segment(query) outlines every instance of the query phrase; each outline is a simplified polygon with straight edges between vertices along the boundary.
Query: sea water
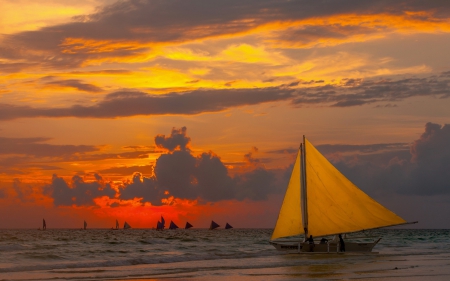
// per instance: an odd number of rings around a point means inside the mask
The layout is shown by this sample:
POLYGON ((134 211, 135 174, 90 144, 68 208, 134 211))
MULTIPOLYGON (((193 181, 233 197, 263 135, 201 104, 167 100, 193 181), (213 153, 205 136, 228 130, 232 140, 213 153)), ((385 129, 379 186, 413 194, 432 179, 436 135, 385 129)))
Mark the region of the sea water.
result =
POLYGON ((49 229, 45 231, 19 229, 21 230, 0 230, 0 280, 209 280, 366 280, 450 280, 450 230, 385 229, 356 234, 382 238, 372 254, 287 254, 276 250, 269 242, 272 229, 226 229, 209 230, 205 229, 175 230, 130 229, 126 230, 92 229, 84 230, 62 229, 49 229))

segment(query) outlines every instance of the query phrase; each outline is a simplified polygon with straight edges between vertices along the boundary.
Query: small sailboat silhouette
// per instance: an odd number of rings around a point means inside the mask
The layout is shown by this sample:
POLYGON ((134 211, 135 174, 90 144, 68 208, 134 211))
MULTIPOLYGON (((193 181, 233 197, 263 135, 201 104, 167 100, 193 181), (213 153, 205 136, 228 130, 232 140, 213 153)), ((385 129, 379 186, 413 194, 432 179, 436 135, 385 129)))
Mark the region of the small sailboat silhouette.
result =
POLYGON ((226 223, 225 229, 232 229, 233 228, 230 224, 226 223))
POLYGON ((169 229, 178 229, 179 228, 175 223, 174 224, 172 220, 170 223, 169 229))
POLYGON ((193 225, 188 222, 186 222, 185 229, 188 229, 193 227, 193 225))
POLYGON ((157 228, 155 229, 159 230, 163 230, 165 227, 165 218, 164 220, 163 216, 161 216, 161 221, 158 221, 157 224, 157 228))
POLYGON ((124 222, 124 227, 122 228, 127 229, 131 228, 131 226, 126 222, 124 222))
POLYGON ((43 225, 42 229, 45 230, 46 230, 46 222, 44 218, 43 221, 43 225))
POLYGON ((88 222, 84 221, 84 230, 88 229, 87 228, 87 223, 88 222))
POLYGON ((210 226, 209 230, 212 230, 217 228, 221 226, 220 225, 213 221, 212 220, 210 226))
POLYGON ((118 230, 119 228, 119 223, 117 219, 116 218, 116 223, 115 228, 113 227, 112 226, 111 230, 118 230))

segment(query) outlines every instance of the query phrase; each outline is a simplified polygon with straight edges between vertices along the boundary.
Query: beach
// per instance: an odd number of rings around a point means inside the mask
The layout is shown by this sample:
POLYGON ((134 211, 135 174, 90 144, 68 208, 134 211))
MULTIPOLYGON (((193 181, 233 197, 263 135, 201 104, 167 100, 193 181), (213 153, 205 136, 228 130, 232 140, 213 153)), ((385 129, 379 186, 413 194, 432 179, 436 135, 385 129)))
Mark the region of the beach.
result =
POLYGON ((220 229, 212 231, 204 229, 158 231, 150 229, 110 230, 106 229, 75 230, 66 229, 50 229, 45 231, 31 230, 0 230, 0 280, 213 280, 381 280, 448 280, 450 276, 450 230, 383 229, 371 231, 362 235, 378 236, 383 238, 371 254, 334 253, 326 254, 287 254, 277 251, 268 243, 272 229, 220 229))

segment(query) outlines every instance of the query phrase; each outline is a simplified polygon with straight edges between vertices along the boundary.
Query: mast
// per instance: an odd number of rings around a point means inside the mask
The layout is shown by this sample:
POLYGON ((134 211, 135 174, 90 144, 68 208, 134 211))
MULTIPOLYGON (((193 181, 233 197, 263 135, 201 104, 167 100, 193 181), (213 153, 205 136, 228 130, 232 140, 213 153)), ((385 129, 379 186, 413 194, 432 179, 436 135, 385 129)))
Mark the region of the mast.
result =
POLYGON ((301 147, 301 172, 300 170, 301 178, 301 190, 302 208, 303 220, 302 218, 303 227, 305 234, 305 241, 308 237, 308 215, 307 200, 307 196, 306 165, 306 150, 305 139, 305 135, 303 135, 303 143, 301 147))

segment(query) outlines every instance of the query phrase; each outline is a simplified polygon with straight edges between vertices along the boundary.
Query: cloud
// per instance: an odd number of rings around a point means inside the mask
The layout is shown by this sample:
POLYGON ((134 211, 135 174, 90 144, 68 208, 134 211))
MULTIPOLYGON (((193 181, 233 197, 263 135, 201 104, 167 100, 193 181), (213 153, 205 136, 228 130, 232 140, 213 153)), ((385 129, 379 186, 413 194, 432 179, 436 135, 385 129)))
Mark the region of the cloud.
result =
MULTIPOLYGON (((349 153, 368 154, 379 153, 389 151, 398 151, 402 150, 405 151, 409 151, 410 147, 410 143, 384 143, 380 144, 373 144, 359 145, 337 144, 327 144, 317 145, 316 147, 321 153, 325 155, 337 153, 349 153)), ((298 149, 292 148, 286 148, 288 149, 283 149, 267 151, 267 153, 282 154, 288 153, 293 154, 298 152, 298 149)))
MULTIPOLYGON (((167 149, 167 153, 161 154, 154 165, 154 171, 145 176, 139 172, 134 174, 131 180, 125 181, 119 186, 120 200, 134 200, 141 197, 141 203, 149 202, 153 205, 161 205, 173 202, 170 197, 193 200, 197 199, 210 202, 233 199, 242 200, 265 200, 269 194, 280 193, 288 179, 279 175, 280 171, 276 170, 267 170, 250 154, 243 155, 244 160, 251 164, 247 169, 232 177, 229 173, 227 168, 218 155, 211 152, 203 152, 196 156, 188 148, 190 139, 187 135, 187 127, 173 128, 170 136, 160 135, 155 136, 155 142, 158 147, 167 149)), ((103 182, 100 177, 93 182, 84 182, 82 178, 76 175, 72 179, 71 187, 61 178, 54 175, 51 183, 46 188, 55 200, 55 205, 85 205, 94 204, 93 198, 101 196, 113 196, 111 186, 103 182)), ((102 170, 106 173, 123 173, 127 171, 136 171, 139 167, 121 167, 102 170)), ((252 148, 252 153, 256 152, 257 148, 252 148)))
POLYGON ((267 41, 286 48, 334 45, 349 42, 361 41, 372 35, 383 31, 434 32, 448 32, 448 17, 449 9, 440 1, 426 1, 426 4, 413 0, 397 2, 387 1, 364 1, 344 0, 327 2, 326 4, 313 4, 309 1, 303 0, 290 1, 262 0, 241 1, 231 0, 226 3, 212 3, 207 0, 193 0, 186 2, 182 0, 161 1, 153 0, 129 0, 119 2, 99 8, 95 14, 76 16, 71 22, 42 28, 38 30, 5 35, 0 45, 0 57, 18 63, 26 61, 31 63, 23 66, 8 63, 7 71, 22 70, 26 67, 63 69, 107 62, 116 62, 145 61, 161 55, 160 46, 174 45, 213 38, 226 38, 237 35, 257 33, 267 41))
POLYGON ((354 155, 346 157, 342 157, 333 161, 337 168, 340 170, 359 187, 375 192, 381 190, 397 193, 415 195, 427 195, 450 194, 450 174, 448 173, 450 166, 450 125, 446 124, 442 126, 438 124, 430 123, 425 124, 425 131, 420 138, 414 141, 411 145, 408 153, 400 146, 397 151, 393 150, 389 152, 383 151, 376 153, 364 155, 354 155))
POLYGON ((45 157, 62 158, 74 155, 75 154, 84 154, 90 152, 98 151, 99 147, 88 145, 55 145, 43 143, 52 139, 48 138, 12 138, 0 137, 0 155, 24 155, 36 157, 45 157))
POLYGON ((98 170, 97 172, 101 174, 107 174, 120 175, 127 176, 132 174, 139 173, 143 175, 147 175, 151 176, 153 173, 154 166, 152 165, 147 165, 143 166, 132 166, 114 167, 106 169, 98 170))
POLYGON ((357 145, 332 145, 326 144, 322 145, 318 145, 317 148, 321 153, 325 154, 336 153, 336 152, 343 153, 347 153, 349 152, 362 154, 375 153, 379 153, 387 151, 392 151, 409 150, 410 143, 385 143, 381 144, 377 144, 357 145))
POLYGON ((305 89, 292 100, 292 105, 323 104, 327 104, 333 107, 346 107, 383 102, 391 102, 400 101, 408 98, 422 96, 428 96, 442 98, 446 98, 450 97, 450 79, 444 78, 439 78, 435 76, 431 76, 426 78, 411 78, 395 80, 382 78, 378 79, 359 80, 351 79, 344 79, 342 85, 328 85, 305 89))
POLYGON ((216 112, 225 110, 229 108, 270 102, 287 100, 292 97, 293 89, 285 88, 274 87, 270 88, 254 89, 210 90, 202 89, 184 93, 172 93, 164 95, 158 95, 148 94, 141 92, 117 92, 109 94, 101 101, 94 106, 74 105, 70 107, 50 108, 40 108, 28 106, 5 104, 0 104, 0 120, 9 120, 18 118, 49 117, 110 118, 124 117, 142 115, 157 115, 176 114, 187 115, 198 114, 206 112, 216 112))
POLYGON ((170 136, 169 137, 165 137, 165 135, 157 135, 155 138, 155 143, 158 148, 163 148, 168 150, 172 152, 173 151, 178 148, 178 149, 183 150, 188 150, 187 146, 190 142, 190 138, 186 136, 186 132, 187 128, 186 127, 182 127, 181 129, 172 128, 172 131, 170 136))
POLYGON ((101 88, 96 86, 92 84, 84 83, 80 80, 76 79, 66 79, 68 80, 63 80, 53 81, 45 83, 45 85, 54 87, 69 88, 73 88, 80 91, 91 92, 101 92, 102 90, 101 88))
MULTIPOLYGON (((184 127, 179 129, 173 128, 170 136, 159 135, 168 151, 160 155, 155 164, 153 173, 144 176, 140 173, 135 173, 131 180, 123 182, 119 188, 121 200, 134 200, 141 197, 141 203, 149 202, 153 205, 171 204, 172 200, 166 200, 172 196, 175 198, 213 202, 224 200, 264 200, 271 194, 276 194, 283 191, 289 179, 292 165, 286 169, 274 170, 267 169, 252 155, 258 151, 254 146, 251 152, 243 155, 243 160, 249 166, 231 175, 219 156, 210 151, 201 153, 195 157, 187 147, 191 139, 187 135, 187 129, 184 127)), ((362 189, 372 195, 382 191, 399 194, 422 195, 450 194, 450 145, 450 126, 427 123, 424 132, 419 139, 413 142, 409 151, 406 143, 397 143, 358 145, 321 145, 317 147, 341 172, 362 189)), ((86 183, 77 175, 72 180, 71 188, 64 180, 55 175, 51 184, 46 188, 51 190, 56 204, 64 205, 79 204, 77 205, 93 204, 93 198, 104 195, 113 196, 112 187, 105 185, 99 175, 95 182, 86 183)), ((269 153, 295 153, 296 150, 285 149, 276 151, 269 151, 269 153)), ((119 168, 120 172, 132 170, 127 168, 123 170, 119 168)))
POLYGON ((95 181, 85 182, 83 178, 77 175, 72 177, 70 186, 64 179, 54 174, 52 178, 52 182, 44 187, 45 193, 53 198, 55 206, 70 206, 74 205, 81 206, 85 206, 94 205, 94 198, 103 196, 114 197, 116 193, 109 183, 104 183, 102 179, 99 175, 95 175, 95 181))
POLYGON ((450 79, 443 75, 423 78, 412 78, 395 80, 382 78, 376 79, 344 79, 341 84, 318 86, 303 88, 295 88, 299 83, 292 83, 275 87, 244 89, 201 89, 180 93, 171 93, 162 95, 131 91, 114 92, 107 95, 103 99, 93 106, 75 105, 69 107, 47 108, 43 107, 39 108, 24 105, 0 104, 0 120, 10 120, 20 118, 46 117, 51 118, 73 117, 84 118, 115 118, 142 115, 191 115, 212 112, 219 112, 232 108, 271 102, 290 101, 292 106, 296 107, 304 105, 322 105, 336 107, 346 107, 376 103, 401 101, 413 97, 426 96, 438 98, 450 98, 450 79))
MULTIPOLYGON (((433 196, 445 194, 450 194, 450 148, 450 124, 441 125, 429 122, 425 126, 425 131, 418 139, 410 143, 393 143, 358 145, 347 145, 343 144, 335 145, 324 144, 315 147, 340 171, 360 188, 372 195, 384 192, 392 194, 427 196, 433 196)), ((298 150, 292 148, 268 151, 267 153, 285 154, 286 153, 295 155, 298 150)))

